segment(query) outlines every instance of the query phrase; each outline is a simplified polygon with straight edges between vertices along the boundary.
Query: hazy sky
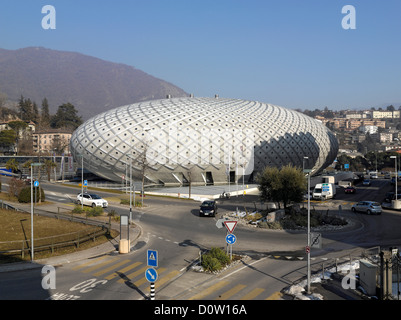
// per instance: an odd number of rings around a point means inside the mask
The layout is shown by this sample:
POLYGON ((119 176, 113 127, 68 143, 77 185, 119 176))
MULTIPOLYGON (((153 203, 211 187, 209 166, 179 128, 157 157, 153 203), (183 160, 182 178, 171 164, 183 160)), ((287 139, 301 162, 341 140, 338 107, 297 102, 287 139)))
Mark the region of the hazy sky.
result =
POLYGON ((223 97, 262 101, 292 108, 310 109, 327 107, 334 109, 378 107, 393 103, 401 106, 401 0, 395 0, 303 0, 210 0, 118 0, 114 1, 96 0, 0 0, 0 47, 4 49, 15 49, 33 46, 39 46, 57 50, 74 51, 111 61, 131 65, 161 79, 168 81, 197 96, 207 97, 218 94, 223 97), (56 11, 55 19, 56 29, 42 29, 42 20, 47 14, 41 12, 44 5, 52 5, 56 11), (342 13, 342 7, 352 5, 355 9, 355 16, 351 16, 349 11, 342 13), (355 21, 356 29, 344 29, 342 25, 343 18, 348 24, 355 21))

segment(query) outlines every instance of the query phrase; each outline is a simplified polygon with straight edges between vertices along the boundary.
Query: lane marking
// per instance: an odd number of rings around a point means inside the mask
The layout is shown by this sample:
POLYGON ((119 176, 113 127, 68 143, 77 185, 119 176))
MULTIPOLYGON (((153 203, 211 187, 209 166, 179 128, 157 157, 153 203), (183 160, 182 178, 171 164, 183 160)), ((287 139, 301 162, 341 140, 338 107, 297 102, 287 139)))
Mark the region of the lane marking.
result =
POLYGON ((97 265, 91 267, 81 272, 85 273, 88 273, 100 268, 117 260, 119 258, 114 258, 112 259, 111 259, 97 265))
POLYGON ((96 260, 91 260, 86 263, 80 265, 73 268, 71 269, 75 271, 93 264, 106 258, 107 258, 107 256, 103 256, 101 257, 94 259, 96 260))
POLYGON ((221 288, 229 284, 231 282, 227 281, 220 281, 211 286, 199 293, 188 299, 189 300, 199 300, 211 294, 221 288))
POLYGON ((123 260, 118 263, 111 266, 105 269, 101 270, 94 274, 94 276, 99 276, 111 271, 118 267, 126 264, 130 262, 132 260, 123 260))
POLYGON ((274 293, 265 299, 266 300, 280 300, 282 298, 283 294, 280 292, 278 291, 274 293))
POLYGON ((227 300, 235 294, 239 292, 241 290, 246 287, 246 285, 238 284, 233 288, 227 291, 220 296, 219 297, 217 300, 227 300))
POLYGON ((260 288, 256 288, 241 298, 241 300, 252 300, 257 296, 261 294, 261 293, 265 291, 265 289, 260 288))
POLYGON ((120 272, 121 273, 124 274, 126 272, 137 267, 139 265, 143 263, 141 262, 136 262, 132 264, 111 274, 109 276, 105 277, 105 279, 110 280, 118 276, 120 272))
POLYGON ((253 265, 266 259, 268 257, 263 257, 265 258, 262 258, 242 267, 232 272, 221 278, 221 280, 222 280, 240 271, 253 265))

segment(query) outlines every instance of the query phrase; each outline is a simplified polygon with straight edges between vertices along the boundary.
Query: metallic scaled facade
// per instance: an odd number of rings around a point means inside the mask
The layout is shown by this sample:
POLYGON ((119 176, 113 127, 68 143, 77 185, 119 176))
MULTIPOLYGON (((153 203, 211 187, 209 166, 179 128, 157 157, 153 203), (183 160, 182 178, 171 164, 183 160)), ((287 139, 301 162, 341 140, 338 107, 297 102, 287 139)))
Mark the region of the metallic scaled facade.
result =
POLYGON ((243 175, 248 179, 253 177, 267 166, 281 166, 289 164, 310 169, 314 174, 324 169, 335 160, 338 150, 338 143, 335 135, 320 122, 293 110, 261 102, 222 98, 213 98, 170 98, 137 103, 116 108, 95 116, 80 126, 72 135, 70 148, 75 160, 80 163, 82 155, 85 168, 101 177, 119 182, 131 171, 134 178, 141 180, 144 175, 148 183, 171 185, 180 185, 190 181, 194 184, 224 184, 241 180, 243 175))

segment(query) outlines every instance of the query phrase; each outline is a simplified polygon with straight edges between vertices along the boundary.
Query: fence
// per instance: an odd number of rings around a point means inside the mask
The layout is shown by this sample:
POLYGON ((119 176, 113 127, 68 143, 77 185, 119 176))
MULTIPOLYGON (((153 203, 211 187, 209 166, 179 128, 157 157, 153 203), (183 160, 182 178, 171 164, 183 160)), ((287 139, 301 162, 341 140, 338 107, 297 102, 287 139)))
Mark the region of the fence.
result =
MULTIPOLYGON (((81 223, 88 225, 87 229, 71 233, 47 237, 41 238, 34 238, 34 247, 35 253, 40 252, 48 251, 53 254, 56 248, 64 248, 73 246, 77 249, 83 243, 90 241, 95 241, 97 237, 110 234, 111 226, 111 220, 104 222, 83 217, 72 213, 60 213, 64 208, 57 208, 57 213, 38 209, 35 209, 35 215, 39 215, 81 223)), ((31 253, 31 240, 26 238, 25 240, 21 240, 0 242, 0 254, 4 257, 18 256, 22 259, 24 259, 26 254, 31 253)))
MULTIPOLYGON (((74 246, 77 248, 83 243, 90 240, 95 241, 97 237, 108 234, 108 229, 101 227, 92 227, 87 230, 82 230, 77 232, 66 234, 42 238, 34 238, 35 248, 34 246, 35 253, 39 252, 48 251, 53 254, 56 248, 60 248, 74 246)), ((30 238, 25 240, 0 242, 0 254, 11 256, 19 255, 23 259, 25 258, 25 254, 30 253, 31 249, 31 242, 30 238)))

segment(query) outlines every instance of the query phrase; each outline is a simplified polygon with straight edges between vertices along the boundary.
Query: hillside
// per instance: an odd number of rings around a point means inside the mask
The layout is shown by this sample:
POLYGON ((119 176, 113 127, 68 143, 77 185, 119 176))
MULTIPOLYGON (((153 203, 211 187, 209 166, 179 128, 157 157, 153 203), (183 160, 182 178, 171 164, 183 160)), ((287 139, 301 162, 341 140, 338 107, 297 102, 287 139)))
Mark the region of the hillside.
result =
POLYGON ((154 77, 131 66, 106 61, 93 57, 73 52, 58 51, 42 48, 31 47, 23 49, 11 50, 0 49, 0 92, 7 94, 8 99, 12 101, 18 101, 21 95, 36 102, 39 108, 44 97, 49 100, 50 113, 55 114, 59 105, 69 102, 75 106, 84 120, 98 113, 127 104, 146 100, 162 98, 169 94, 173 97, 179 97, 188 95, 182 90, 170 83, 154 77))

